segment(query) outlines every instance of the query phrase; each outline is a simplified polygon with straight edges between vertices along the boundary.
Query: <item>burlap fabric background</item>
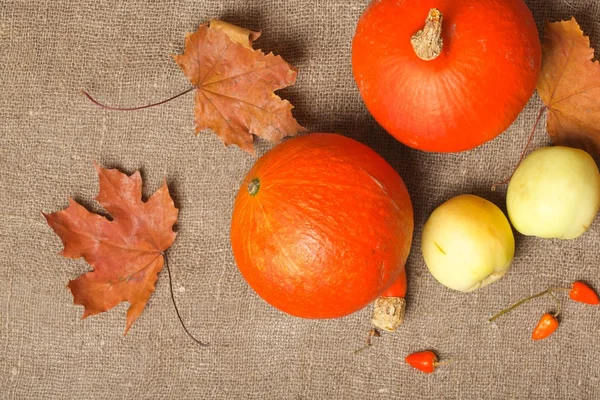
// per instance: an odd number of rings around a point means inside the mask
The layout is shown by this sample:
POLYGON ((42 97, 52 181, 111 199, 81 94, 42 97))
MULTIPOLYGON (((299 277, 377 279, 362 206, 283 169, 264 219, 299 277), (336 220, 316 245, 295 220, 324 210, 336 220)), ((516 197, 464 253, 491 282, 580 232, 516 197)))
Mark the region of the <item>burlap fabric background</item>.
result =
MULTIPOLYGON (((473 399, 600 399, 600 310, 565 301, 561 329, 549 340, 533 343, 529 334, 542 312, 553 308, 551 299, 540 300, 492 324, 485 322, 490 315, 519 298, 549 287, 583 278, 600 289, 600 222, 574 242, 517 237, 518 248, 512 271, 498 283, 472 294, 461 294, 444 288, 428 273, 420 255, 420 229, 431 211, 449 197, 462 193, 480 194, 504 208, 505 188, 491 193, 489 185, 511 173, 541 103, 536 95, 510 130, 493 142, 469 152, 452 155, 427 154, 405 148, 380 129, 367 112, 352 79, 349 52, 355 23, 368 1, 316 0, 211 1, 3 1, 0 7, 0 381, 1 399, 71 398, 272 399, 468 398, 473 399), (289 317, 267 305, 248 287, 235 266, 228 241, 233 199, 241 180, 255 160, 235 147, 225 148, 212 132, 194 136, 191 94, 158 108, 129 113, 102 111, 78 94, 84 88, 106 102, 127 107, 166 98, 188 88, 188 82, 169 55, 181 52, 185 34, 213 16, 264 32, 257 45, 281 55, 300 69, 297 85, 280 93, 296 105, 295 115, 309 130, 339 132, 372 146, 401 173, 412 195, 416 214, 415 244, 408 264, 409 282, 407 319, 398 333, 378 339, 372 348, 356 355, 352 352, 363 345, 372 309, 368 308, 340 320, 305 320, 289 317), (170 301, 166 271, 161 272, 155 294, 127 337, 123 337, 126 305, 81 322, 82 307, 74 306, 65 283, 88 270, 85 261, 60 258, 61 243, 39 213, 65 209, 69 195, 96 211, 97 180, 92 161, 130 173, 140 168, 145 182, 145 195, 152 193, 166 176, 180 212, 177 240, 169 251, 177 300, 190 329, 213 346, 199 349, 182 331, 170 301), (433 349, 456 362, 429 376, 407 368, 402 359, 411 351, 433 349)), ((600 46, 600 4, 594 0, 528 0, 540 29, 544 21, 576 16, 596 46, 600 46)), ((536 146, 548 143, 543 131, 535 139, 536 146)), ((258 142, 260 155, 269 145, 258 142)))

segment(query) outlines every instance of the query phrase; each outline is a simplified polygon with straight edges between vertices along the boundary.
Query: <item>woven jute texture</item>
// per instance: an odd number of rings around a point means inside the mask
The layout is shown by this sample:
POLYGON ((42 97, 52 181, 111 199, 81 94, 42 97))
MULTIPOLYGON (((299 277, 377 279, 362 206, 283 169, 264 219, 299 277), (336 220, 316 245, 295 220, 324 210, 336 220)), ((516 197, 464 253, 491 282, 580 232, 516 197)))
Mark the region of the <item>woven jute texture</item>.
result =
MULTIPOLYGON (((517 251, 512 270, 496 284, 467 295, 441 287, 427 271, 420 252, 420 230, 434 207, 460 193, 476 193, 505 208, 505 187, 493 193, 489 186, 512 172, 541 104, 536 94, 508 131, 487 145, 459 154, 428 154, 406 148, 378 127, 363 105, 351 74, 350 47, 355 25, 368 0, 221 0, 168 1, 2 0, 0 12, 0 398, 9 399, 382 399, 395 398, 428 399, 600 399, 600 315, 597 308, 564 301, 560 331, 548 340, 533 343, 529 334, 543 311, 554 309, 552 298, 540 299, 490 325, 486 318, 516 300, 547 288, 583 278, 600 290, 600 224, 598 220, 584 236, 573 241, 545 240, 516 235, 517 251), (166 98, 190 87, 171 55, 182 52, 185 33, 195 30, 200 23, 216 17, 263 33, 256 46, 281 55, 300 70, 297 85, 279 92, 296 106, 294 114, 310 131, 339 132, 373 147, 402 175, 410 191, 415 209, 415 241, 408 264, 409 284, 406 320, 398 332, 378 338, 372 348, 354 355, 364 343, 370 322, 371 307, 335 321, 292 318, 269 306, 250 289, 236 268, 228 238, 233 201, 240 182, 256 159, 235 147, 225 148, 213 133, 193 134, 193 96, 187 95, 160 107, 126 113, 98 109, 78 93, 84 88, 111 105, 136 106, 166 98), (146 309, 124 338, 126 304, 82 321, 82 307, 73 305, 67 282, 90 269, 83 260, 69 260, 56 255, 63 247, 40 213, 65 209, 70 195, 91 210, 101 210, 94 200, 99 185, 92 161, 130 173, 141 169, 147 197, 166 179, 180 211, 177 239, 169 252, 175 295, 189 329, 212 346, 200 349, 182 332, 171 302, 166 272, 162 272, 146 309), (407 353, 430 348, 454 362, 429 376, 410 369, 403 361, 407 353)), ((527 0, 540 30, 545 21, 576 17, 594 45, 600 46, 600 3, 596 0, 527 0)), ((549 143, 542 128, 534 141, 534 147, 549 143)), ((257 141, 258 155, 268 150, 268 143, 257 141)))

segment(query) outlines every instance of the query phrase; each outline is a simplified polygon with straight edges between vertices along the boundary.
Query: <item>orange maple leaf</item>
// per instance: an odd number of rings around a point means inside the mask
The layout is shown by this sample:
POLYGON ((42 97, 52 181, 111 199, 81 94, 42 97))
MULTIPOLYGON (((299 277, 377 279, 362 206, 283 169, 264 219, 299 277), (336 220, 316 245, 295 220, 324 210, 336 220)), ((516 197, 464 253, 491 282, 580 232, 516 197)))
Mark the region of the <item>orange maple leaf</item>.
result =
POLYGON ((187 35, 184 53, 173 57, 196 89, 195 97, 195 119, 196 133, 208 128, 214 131, 226 145, 235 144, 247 152, 253 153, 253 134, 277 144, 286 136, 293 136, 304 130, 293 117, 291 111, 293 107, 289 102, 275 95, 274 91, 295 84, 297 71, 279 56, 252 49, 252 42, 260 35, 220 21, 212 21, 201 25, 196 32, 187 35))
POLYGON ((539 93, 548 110, 547 131, 555 144, 581 148, 594 155, 600 155, 600 64, 594 60, 594 49, 590 47, 590 42, 574 18, 569 21, 563 21, 546 24, 541 75, 537 87, 539 93))
POLYGON ((49 225, 62 240, 65 249, 59 254, 69 258, 83 258, 95 269, 71 281, 68 286, 74 296, 74 303, 85 306, 83 318, 109 310, 125 300, 130 304, 127 314, 125 334, 140 315, 154 290, 158 275, 164 264, 164 252, 174 241, 176 234, 172 229, 177 220, 178 212, 169 193, 166 182, 146 202, 142 202, 142 181, 139 171, 129 177, 115 169, 105 169, 94 164, 99 176, 99 193, 96 199, 113 217, 112 221, 100 215, 91 213, 72 199, 65 210, 44 215, 49 225))

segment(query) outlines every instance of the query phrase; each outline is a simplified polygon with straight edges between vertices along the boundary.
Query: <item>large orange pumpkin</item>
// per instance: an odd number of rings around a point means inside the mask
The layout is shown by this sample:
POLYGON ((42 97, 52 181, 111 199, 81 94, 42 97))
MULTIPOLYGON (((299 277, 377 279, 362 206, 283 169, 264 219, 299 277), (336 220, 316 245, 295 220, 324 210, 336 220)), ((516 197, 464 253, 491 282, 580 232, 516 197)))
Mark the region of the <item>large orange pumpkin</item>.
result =
POLYGON ((383 158, 366 146, 354 140, 335 134, 318 134, 314 133, 291 139, 276 147, 260 158, 245 178, 236 197, 232 219, 231 242, 236 262, 243 276, 254 290, 270 304, 291 315, 307 318, 332 318, 344 316, 365 307, 397 282, 403 298, 406 284, 404 266, 410 249, 413 232, 413 211, 408 192, 400 176, 383 158))
POLYGON ((426 151, 455 152, 473 148, 495 138, 513 122, 529 100, 536 86, 541 64, 541 46, 536 26, 530 11, 522 0, 374 0, 360 18, 352 44, 352 63, 355 80, 368 110, 384 129, 408 146, 426 151))

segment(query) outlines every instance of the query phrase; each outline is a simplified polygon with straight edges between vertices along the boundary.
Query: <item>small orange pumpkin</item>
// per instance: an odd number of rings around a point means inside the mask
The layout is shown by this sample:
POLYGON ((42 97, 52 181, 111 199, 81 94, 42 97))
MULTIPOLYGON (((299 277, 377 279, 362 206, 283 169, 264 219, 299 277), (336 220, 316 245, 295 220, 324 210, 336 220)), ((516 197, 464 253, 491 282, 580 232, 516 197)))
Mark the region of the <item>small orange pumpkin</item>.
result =
POLYGON ((354 77, 367 108, 380 125, 401 142, 416 149, 439 152, 456 152, 474 148, 498 136, 513 122, 529 100, 536 86, 541 65, 541 46, 537 29, 530 11, 522 0, 374 0, 359 20, 352 45, 352 64, 354 77))
POLYGON ((236 198, 232 217, 231 240, 235 260, 243 276, 252 288, 268 303, 291 315, 307 318, 333 318, 345 316, 365 307, 397 282, 402 284, 401 293, 403 298, 406 286, 404 266, 410 250, 413 232, 413 211, 408 192, 400 176, 383 158, 366 146, 354 140, 335 134, 310 134, 285 141, 260 158, 244 179, 236 198))

